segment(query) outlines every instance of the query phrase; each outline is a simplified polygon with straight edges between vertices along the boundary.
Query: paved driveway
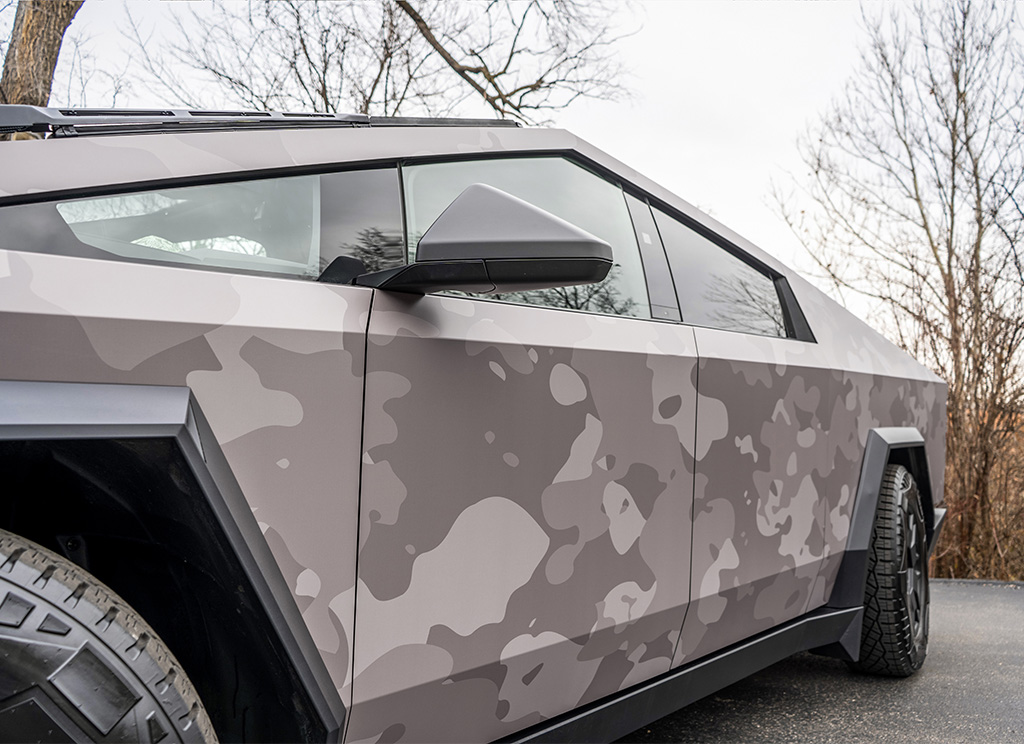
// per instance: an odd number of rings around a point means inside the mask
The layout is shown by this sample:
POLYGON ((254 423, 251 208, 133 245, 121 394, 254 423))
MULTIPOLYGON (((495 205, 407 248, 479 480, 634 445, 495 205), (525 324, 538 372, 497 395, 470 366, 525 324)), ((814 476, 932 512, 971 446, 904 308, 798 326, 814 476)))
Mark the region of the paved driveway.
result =
POLYGON ((1024 583, 1008 584, 983 582, 933 581, 929 654, 923 670, 909 679, 897 680, 852 674, 841 661, 805 654, 792 657, 626 737, 620 742, 699 742, 707 744, 730 742, 796 743, 843 742, 1024 742, 1024 583))

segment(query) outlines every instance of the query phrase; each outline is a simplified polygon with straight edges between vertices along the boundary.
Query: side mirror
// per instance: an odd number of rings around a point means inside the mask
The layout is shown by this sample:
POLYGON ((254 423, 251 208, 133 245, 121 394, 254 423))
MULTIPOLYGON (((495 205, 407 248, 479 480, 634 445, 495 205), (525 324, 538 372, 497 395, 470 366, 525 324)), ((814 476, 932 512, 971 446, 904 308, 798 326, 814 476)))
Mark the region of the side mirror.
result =
POLYGON ((604 279, 612 265, 612 253, 609 244, 570 223, 510 194, 484 184, 473 184, 464 190, 433 223, 419 240, 415 264, 357 276, 353 284, 389 290, 422 294, 450 290, 478 292, 506 292, 557 287, 598 282, 604 279))

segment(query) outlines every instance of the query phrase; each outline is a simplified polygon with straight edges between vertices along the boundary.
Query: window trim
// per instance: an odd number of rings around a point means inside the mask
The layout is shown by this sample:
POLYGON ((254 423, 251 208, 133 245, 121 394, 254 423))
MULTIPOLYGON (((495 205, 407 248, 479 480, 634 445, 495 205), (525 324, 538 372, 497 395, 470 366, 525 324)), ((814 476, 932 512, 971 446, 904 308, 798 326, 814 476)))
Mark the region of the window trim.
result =
MULTIPOLYGON (((32 204, 56 203, 63 200, 116 195, 169 188, 206 185, 304 175, 319 175, 393 167, 398 169, 403 229, 403 237, 408 235, 402 167, 408 165, 473 160, 551 157, 566 159, 605 180, 621 187, 623 191, 661 210, 775 281, 786 321, 789 338, 810 343, 817 343, 785 274, 776 271, 696 219, 624 178, 617 172, 572 149, 555 148, 473 152, 379 158, 370 160, 321 163, 297 166, 285 166, 255 170, 173 177, 126 183, 9 195, 0 198, 0 208, 32 204)), ((281 274, 257 272, 243 272, 284 279, 289 279, 281 274)), ((175 268, 190 268, 177 263, 163 264, 175 268)), ((686 322, 652 319, 661 322, 686 322)), ((297 281, 309 281, 305 279, 291 279, 297 281)))

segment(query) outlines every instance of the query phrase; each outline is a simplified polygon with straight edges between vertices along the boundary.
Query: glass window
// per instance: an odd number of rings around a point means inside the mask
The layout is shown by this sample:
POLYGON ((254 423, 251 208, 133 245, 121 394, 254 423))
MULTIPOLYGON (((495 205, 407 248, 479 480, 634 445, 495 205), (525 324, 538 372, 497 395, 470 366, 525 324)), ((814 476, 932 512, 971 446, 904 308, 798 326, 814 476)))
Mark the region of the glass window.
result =
POLYGON ((327 267, 335 257, 343 255, 359 259, 370 272, 405 264, 405 256, 398 175, 397 167, 373 170, 340 172, 321 176, 321 270, 327 267))
POLYGON ((514 158, 442 163, 406 166, 403 171, 410 257, 414 257, 416 244, 432 223, 463 190, 475 183, 484 183, 509 193, 572 223, 609 243, 612 247, 614 264, 607 278, 598 284, 519 292, 492 296, 507 301, 583 310, 599 313, 649 318, 651 313, 639 251, 622 190, 568 160, 557 158, 514 158))
POLYGON ((654 208, 656 223, 667 251, 678 294, 683 321, 695 325, 769 336, 786 337, 785 319, 774 281, 769 277, 690 228, 659 210, 654 208))
POLYGON ((53 234, 56 239, 20 241, 17 247, 74 255, 180 264, 201 268, 278 273, 314 279, 339 255, 359 258, 370 272, 403 264, 405 260, 398 171, 390 168, 163 189, 130 194, 70 200, 52 205, 30 205, 0 210, 0 224, 29 222, 35 235, 53 234), (61 229, 73 233, 57 241, 61 229))
POLYGON ((80 241, 117 256, 132 259, 157 259, 192 265, 199 264, 231 269, 270 271, 309 277, 319 276, 319 231, 320 225, 319 176, 295 177, 168 189, 132 194, 82 199, 57 203, 57 211, 80 241))

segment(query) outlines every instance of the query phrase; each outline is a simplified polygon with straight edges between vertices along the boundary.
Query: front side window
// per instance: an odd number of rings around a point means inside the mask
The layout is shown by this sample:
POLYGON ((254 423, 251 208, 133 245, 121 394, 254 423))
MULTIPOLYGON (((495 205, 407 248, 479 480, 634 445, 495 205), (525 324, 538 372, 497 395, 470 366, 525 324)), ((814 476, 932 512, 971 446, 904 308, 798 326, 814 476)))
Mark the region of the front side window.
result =
POLYGON ((667 252, 678 295, 683 322, 695 325, 769 336, 787 337, 785 318, 774 281, 768 276, 662 211, 654 209, 656 223, 667 252))
POLYGON ((614 264, 606 280, 595 284, 493 295, 500 300, 606 314, 650 318, 651 311, 638 247, 622 190, 570 161, 560 158, 509 158, 403 166, 403 174, 410 260, 414 259, 415 248, 420 238, 450 203, 472 184, 483 183, 520 198, 565 220, 608 242, 612 248, 614 264))

